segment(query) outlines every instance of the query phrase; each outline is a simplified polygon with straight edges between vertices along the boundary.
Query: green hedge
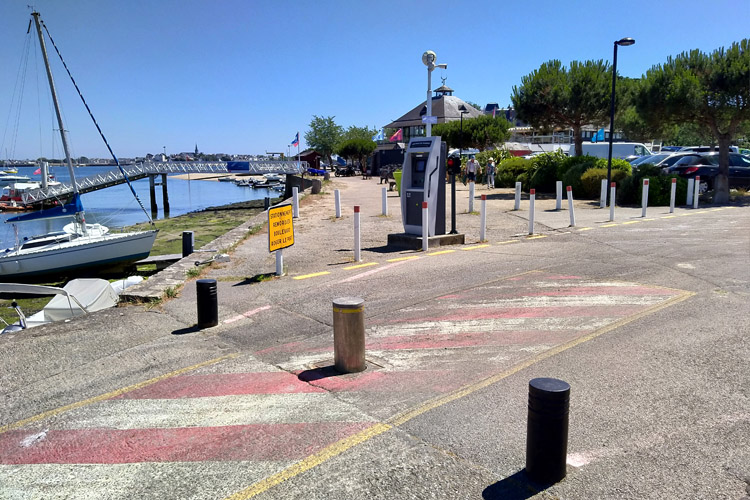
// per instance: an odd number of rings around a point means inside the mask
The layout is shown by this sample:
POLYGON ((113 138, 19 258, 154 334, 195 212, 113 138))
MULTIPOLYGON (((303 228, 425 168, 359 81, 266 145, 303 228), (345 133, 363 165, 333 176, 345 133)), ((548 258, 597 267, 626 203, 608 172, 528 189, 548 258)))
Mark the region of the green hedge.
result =
POLYGON ((517 181, 524 182, 521 189, 528 189, 528 174, 521 178, 518 177, 529 172, 533 165, 532 161, 521 157, 513 157, 501 161, 497 166, 495 183, 496 187, 514 188, 517 181))
POLYGON ((623 205, 635 205, 640 206, 642 197, 643 178, 649 178, 649 195, 648 206, 668 206, 670 202, 672 177, 676 177, 676 205, 682 205, 686 203, 687 180, 676 175, 668 176, 662 176, 660 167, 656 167, 649 164, 640 165, 633 175, 625 179, 623 183, 618 186, 617 198, 617 202, 623 205))

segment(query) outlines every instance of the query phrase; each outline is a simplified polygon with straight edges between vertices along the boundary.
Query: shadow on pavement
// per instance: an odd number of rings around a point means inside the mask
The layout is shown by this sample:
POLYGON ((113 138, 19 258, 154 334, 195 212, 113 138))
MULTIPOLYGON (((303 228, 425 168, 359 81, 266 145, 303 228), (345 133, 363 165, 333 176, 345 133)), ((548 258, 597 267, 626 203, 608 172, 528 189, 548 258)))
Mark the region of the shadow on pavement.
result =
POLYGON ((343 375, 343 373, 338 371, 333 365, 329 365, 324 367, 320 367, 303 371, 298 375, 298 380, 305 382, 311 382, 319 380, 326 378, 338 376, 343 375))
POLYGON ((525 469, 523 469, 510 476, 487 487, 482 493, 483 500, 524 500, 530 498, 547 489, 551 485, 541 485, 530 480, 526 474, 525 469))
POLYGON ((191 333, 195 333, 201 331, 201 329, 197 325, 193 325, 193 326, 180 329, 172 331, 171 334, 174 335, 182 335, 191 333))

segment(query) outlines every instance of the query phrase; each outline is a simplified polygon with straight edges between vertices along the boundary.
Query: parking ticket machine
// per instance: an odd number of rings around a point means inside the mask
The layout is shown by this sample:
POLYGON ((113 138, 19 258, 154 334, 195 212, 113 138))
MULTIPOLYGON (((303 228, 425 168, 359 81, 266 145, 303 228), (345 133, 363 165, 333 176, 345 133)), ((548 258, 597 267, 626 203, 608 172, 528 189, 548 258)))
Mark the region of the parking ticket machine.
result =
POLYGON ((446 144, 438 137, 417 137, 411 139, 405 154, 401 182, 401 205, 404 227, 406 234, 422 235, 422 202, 426 201, 428 205, 428 236, 445 235, 445 160, 447 151, 446 144))

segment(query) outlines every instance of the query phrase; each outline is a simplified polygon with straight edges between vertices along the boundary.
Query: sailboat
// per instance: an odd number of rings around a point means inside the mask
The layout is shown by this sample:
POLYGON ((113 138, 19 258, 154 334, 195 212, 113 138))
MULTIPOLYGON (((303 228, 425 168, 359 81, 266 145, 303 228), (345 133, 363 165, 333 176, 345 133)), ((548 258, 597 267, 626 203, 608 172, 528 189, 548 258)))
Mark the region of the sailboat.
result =
POLYGON ((108 228, 102 225, 86 223, 84 211, 69 150, 66 130, 64 126, 42 32, 38 12, 32 12, 56 113, 68 170, 73 187, 73 196, 70 202, 43 211, 25 214, 10 218, 5 222, 14 224, 16 239, 14 247, 0 251, 0 281, 35 279, 44 276, 69 274, 84 270, 119 268, 148 256, 156 238, 157 230, 120 233, 110 233, 108 228), (73 221, 65 226, 63 230, 19 239, 17 223, 55 217, 72 217, 73 221))

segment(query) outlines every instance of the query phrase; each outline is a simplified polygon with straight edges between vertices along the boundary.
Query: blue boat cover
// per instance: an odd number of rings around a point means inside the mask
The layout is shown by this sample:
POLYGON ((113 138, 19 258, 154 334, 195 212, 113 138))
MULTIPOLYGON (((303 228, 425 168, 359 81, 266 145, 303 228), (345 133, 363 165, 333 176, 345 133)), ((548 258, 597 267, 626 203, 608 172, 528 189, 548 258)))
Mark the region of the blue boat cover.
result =
POLYGON ((84 209, 80 199, 80 195, 75 195, 69 203, 40 211, 22 214, 14 217, 9 218, 4 222, 9 223, 48 219, 62 217, 70 217, 74 216, 76 212, 82 212, 84 209))

